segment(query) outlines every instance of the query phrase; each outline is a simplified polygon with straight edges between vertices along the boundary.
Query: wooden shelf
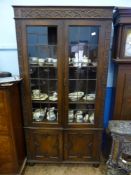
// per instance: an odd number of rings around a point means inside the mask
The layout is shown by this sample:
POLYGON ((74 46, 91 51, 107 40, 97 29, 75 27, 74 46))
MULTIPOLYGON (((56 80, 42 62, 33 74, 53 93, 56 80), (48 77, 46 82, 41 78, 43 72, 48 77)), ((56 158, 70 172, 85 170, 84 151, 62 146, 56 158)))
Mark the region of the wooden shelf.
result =
POLYGON ((57 101, 53 101, 41 100, 33 100, 32 98, 32 102, 35 103, 39 103, 52 104, 57 104, 59 102, 57 101))
POLYGON ((120 64, 131 64, 131 58, 129 59, 113 59, 114 62, 120 64))

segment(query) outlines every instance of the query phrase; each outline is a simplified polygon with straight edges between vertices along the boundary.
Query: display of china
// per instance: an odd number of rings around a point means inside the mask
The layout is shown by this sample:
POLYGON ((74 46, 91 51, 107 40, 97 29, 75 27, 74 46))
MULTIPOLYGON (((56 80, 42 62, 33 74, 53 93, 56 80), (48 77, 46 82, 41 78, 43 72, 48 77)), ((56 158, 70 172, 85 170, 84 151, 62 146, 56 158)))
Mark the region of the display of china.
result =
POLYGON ((48 97, 49 96, 45 93, 41 93, 40 96, 40 98, 38 99, 42 100, 46 100, 48 97))
POLYGON ((88 122, 89 120, 89 114, 85 114, 84 119, 83 117, 84 122, 88 122))
POLYGON ((81 100, 80 99, 80 97, 81 99, 84 94, 85 93, 81 91, 77 91, 77 92, 68 93, 70 94, 68 95, 70 100, 73 101, 81 100))
POLYGON ((32 89, 32 100, 45 100, 49 97, 48 96, 46 93, 40 93, 42 92, 38 89, 34 89, 33 91, 32 89))
POLYGON ((52 121, 56 120, 56 116, 54 111, 55 109, 55 107, 50 107, 52 108, 48 108, 47 116, 47 120, 52 121))
POLYGON ((81 123, 83 122, 83 112, 81 111, 77 111, 75 115, 76 121, 76 122, 81 123))
POLYGON ((94 112, 92 112, 89 116, 89 122, 92 124, 94 124, 94 112))
POLYGON ((73 59, 72 57, 72 62, 74 67, 81 67, 82 65, 82 59, 78 57, 74 57, 73 59))
POLYGON ((80 53, 78 54, 79 53, 75 53, 75 57, 73 59, 72 57, 72 62, 74 67, 81 67, 84 66, 82 67, 89 65, 87 64, 91 63, 91 59, 90 59, 84 55, 83 57, 80 53))
POLYGON ((57 64, 57 59, 53 59, 53 64, 56 68, 57 64))
POLYGON ((45 109, 36 109, 33 113, 33 119, 37 121, 42 121, 45 117, 47 108, 43 108, 45 109))
POLYGON ((97 66, 97 62, 92 62, 92 65, 96 67, 97 66))
POLYGON ((69 57, 69 64, 73 63, 72 62, 72 58, 69 57))
POLYGON ((37 89, 33 89, 32 92, 33 97, 35 98, 36 96, 36 98, 40 96, 41 90, 37 89))
POLYGON ((90 62, 91 64, 91 60, 87 57, 84 55, 82 61, 82 66, 86 67, 90 62))
POLYGON ((30 64, 38 64, 38 57, 29 57, 29 60, 30 64))
POLYGON ((32 100, 43 100, 43 101, 47 99, 48 97, 48 95, 44 93, 42 93, 38 96, 32 96, 32 100))
POLYGON ((39 66, 43 66, 45 62, 45 59, 43 58, 39 58, 38 61, 39 66))
POLYGON ((46 64, 50 64, 56 66, 57 64, 57 59, 55 58, 46 58, 46 64))
POLYGON ((94 93, 89 93, 91 94, 86 94, 83 98, 84 100, 91 101, 95 100, 96 94, 94 93))
POLYGON ((74 116, 74 111, 73 110, 69 110, 68 113, 68 120, 69 122, 73 122, 74 116))
POLYGON ((49 95, 49 100, 52 101, 57 101, 58 99, 58 93, 57 92, 53 92, 53 93, 50 97, 49 95))
POLYGON ((46 62, 48 63, 52 63, 53 58, 46 58, 46 62))

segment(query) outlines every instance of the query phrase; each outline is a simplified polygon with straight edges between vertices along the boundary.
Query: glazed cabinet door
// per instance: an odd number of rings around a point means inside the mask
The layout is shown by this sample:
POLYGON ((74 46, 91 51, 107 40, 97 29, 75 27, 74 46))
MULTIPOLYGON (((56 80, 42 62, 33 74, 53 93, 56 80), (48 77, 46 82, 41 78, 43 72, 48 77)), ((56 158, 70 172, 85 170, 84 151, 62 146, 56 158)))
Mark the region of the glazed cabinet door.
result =
POLYGON ((25 32, 23 45, 24 51, 23 59, 24 69, 24 75, 23 73, 24 79, 26 96, 25 97, 25 103, 27 110, 26 109, 27 115, 27 125, 43 126, 44 125, 49 126, 47 125, 53 126, 60 125, 62 121, 62 109, 61 105, 62 101, 62 84, 63 86, 62 79, 63 72, 62 65, 63 60, 62 55, 62 48, 63 50, 61 39, 62 27, 61 22, 55 20, 51 21, 52 20, 46 21, 47 20, 41 21, 29 21, 28 22, 24 21, 23 30, 25 32))
POLYGON ((36 161, 45 162, 43 161, 49 162, 47 161, 54 162, 61 161, 63 157, 62 155, 63 153, 63 139, 62 132, 57 130, 38 130, 34 129, 30 130, 29 130, 27 134, 27 147, 28 153, 27 158, 28 156, 28 161, 32 160, 36 161))
POLYGON ((100 80, 105 72, 103 74, 103 69, 105 69, 106 63, 103 67, 104 58, 105 59, 102 55, 102 45, 104 44, 103 39, 103 35, 102 30, 103 31, 102 23, 97 21, 89 22, 82 20, 77 22, 73 20, 65 22, 65 30, 67 40, 65 45, 66 51, 65 56, 66 54, 65 69, 65 81, 66 79, 65 88, 65 108, 66 124, 70 127, 92 127, 96 126, 101 125, 102 109, 103 111, 102 103, 102 99, 104 95, 104 87, 100 82, 106 80, 100 80))
POLYGON ((97 162, 99 161, 100 147, 100 135, 101 135, 99 131, 83 131, 81 130, 77 131, 73 130, 69 130, 65 132, 64 143, 65 141, 64 157, 65 161, 77 161, 90 162, 94 161, 97 162))

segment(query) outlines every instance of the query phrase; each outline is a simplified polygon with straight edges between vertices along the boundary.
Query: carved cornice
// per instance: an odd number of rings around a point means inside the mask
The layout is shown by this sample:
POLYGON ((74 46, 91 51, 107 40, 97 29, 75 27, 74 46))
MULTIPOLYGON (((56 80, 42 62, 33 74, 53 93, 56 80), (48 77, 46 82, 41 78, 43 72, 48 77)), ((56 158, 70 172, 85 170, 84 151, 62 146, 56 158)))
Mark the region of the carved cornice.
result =
POLYGON ((131 8, 116 8, 114 15, 113 14, 114 19, 114 23, 115 25, 120 24, 131 24, 131 8))
POLYGON ((40 19, 45 18, 49 19, 50 18, 57 18, 55 19, 62 18, 97 18, 107 19, 106 18, 112 19, 112 13, 113 7, 108 8, 106 7, 44 7, 46 6, 42 7, 27 7, 29 6, 22 7, 18 6, 14 6, 15 18, 35 18, 40 19))

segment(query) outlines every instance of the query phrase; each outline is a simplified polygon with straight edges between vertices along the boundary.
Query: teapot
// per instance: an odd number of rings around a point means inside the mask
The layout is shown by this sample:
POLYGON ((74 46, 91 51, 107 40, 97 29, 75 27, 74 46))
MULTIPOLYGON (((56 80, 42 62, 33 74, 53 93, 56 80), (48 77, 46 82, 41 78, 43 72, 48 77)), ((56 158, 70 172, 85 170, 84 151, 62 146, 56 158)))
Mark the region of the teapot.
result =
POLYGON ((36 109, 34 113, 33 111, 33 119, 37 121, 42 121, 44 119, 46 112, 47 108, 43 108, 45 109, 36 109))

